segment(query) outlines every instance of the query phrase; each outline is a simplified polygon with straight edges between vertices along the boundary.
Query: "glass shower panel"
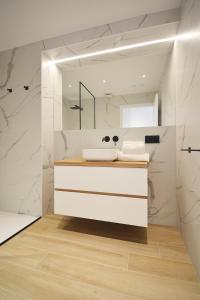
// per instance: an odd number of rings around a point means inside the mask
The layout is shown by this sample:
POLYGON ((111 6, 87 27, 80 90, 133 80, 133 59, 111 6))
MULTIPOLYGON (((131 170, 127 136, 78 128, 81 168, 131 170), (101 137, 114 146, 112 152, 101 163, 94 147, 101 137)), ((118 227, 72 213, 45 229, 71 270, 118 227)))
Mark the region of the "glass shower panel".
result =
POLYGON ((88 88, 81 82, 79 83, 80 101, 80 129, 95 129, 96 125, 94 124, 96 123, 95 118, 95 98, 94 96, 88 88))

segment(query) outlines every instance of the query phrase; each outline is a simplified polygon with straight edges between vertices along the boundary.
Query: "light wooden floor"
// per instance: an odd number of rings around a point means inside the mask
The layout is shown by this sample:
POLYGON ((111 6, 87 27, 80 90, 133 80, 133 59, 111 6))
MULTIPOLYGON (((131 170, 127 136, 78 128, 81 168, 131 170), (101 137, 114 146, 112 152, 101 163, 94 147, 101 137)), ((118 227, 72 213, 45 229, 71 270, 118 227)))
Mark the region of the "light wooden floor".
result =
POLYGON ((148 230, 148 244, 142 244, 146 238, 145 231, 139 228, 79 219, 72 219, 55 216, 47 216, 36 223, 0 247, 0 300, 17 300, 21 299, 32 300, 54 299, 59 300, 66 299, 97 300, 151 300, 200 300, 200 284, 180 236, 179 232, 172 228, 157 226, 150 226, 148 230))

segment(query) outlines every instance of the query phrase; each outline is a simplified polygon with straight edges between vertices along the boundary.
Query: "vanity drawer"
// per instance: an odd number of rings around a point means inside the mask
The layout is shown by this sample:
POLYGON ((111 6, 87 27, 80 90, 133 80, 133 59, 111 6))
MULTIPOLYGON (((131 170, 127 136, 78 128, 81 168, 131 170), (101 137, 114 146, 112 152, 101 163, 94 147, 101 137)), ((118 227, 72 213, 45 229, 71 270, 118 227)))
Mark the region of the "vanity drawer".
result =
POLYGON ((58 214, 84 218, 93 219, 118 223, 125 224, 147 227, 148 221, 147 222, 148 212, 148 203, 147 199, 136 198, 128 197, 122 197, 106 195, 92 194, 73 192, 55 191, 54 198, 54 213, 58 214))
POLYGON ((105 167, 94 167, 72 166, 55 166, 54 177, 55 184, 55 188, 89 191, 131 195, 136 196, 143 196, 147 197, 148 193, 147 176, 147 168, 127 168, 105 167))

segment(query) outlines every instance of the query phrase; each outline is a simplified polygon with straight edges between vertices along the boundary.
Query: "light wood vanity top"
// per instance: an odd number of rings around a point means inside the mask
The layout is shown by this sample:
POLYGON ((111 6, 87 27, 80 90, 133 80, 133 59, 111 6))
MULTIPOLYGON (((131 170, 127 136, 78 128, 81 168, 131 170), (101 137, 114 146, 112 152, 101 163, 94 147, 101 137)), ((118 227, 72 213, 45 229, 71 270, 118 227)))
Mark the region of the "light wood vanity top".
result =
POLYGON ((148 166, 148 162, 144 161, 127 162, 123 161, 85 161, 84 159, 80 158, 71 158, 73 159, 60 160, 56 160, 54 163, 55 166, 76 166, 103 167, 109 167, 128 168, 147 168, 148 166))

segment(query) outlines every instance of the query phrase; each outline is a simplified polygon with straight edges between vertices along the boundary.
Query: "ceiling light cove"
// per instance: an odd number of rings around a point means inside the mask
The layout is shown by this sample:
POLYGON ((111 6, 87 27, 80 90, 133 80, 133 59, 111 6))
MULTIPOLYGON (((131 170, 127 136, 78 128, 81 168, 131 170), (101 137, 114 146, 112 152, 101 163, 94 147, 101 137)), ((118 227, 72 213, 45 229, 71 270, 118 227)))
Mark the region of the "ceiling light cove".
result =
POLYGON ((180 35, 168 37, 166 38, 148 41, 123 46, 107 49, 89 53, 83 54, 78 55, 49 61, 49 64, 59 64, 72 61, 86 58, 98 56, 108 54, 124 51, 136 48, 138 48, 153 45, 160 44, 168 42, 174 42, 177 40, 182 40, 194 38, 198 35, 190 31, 190 33, 185 33, 180 35))

